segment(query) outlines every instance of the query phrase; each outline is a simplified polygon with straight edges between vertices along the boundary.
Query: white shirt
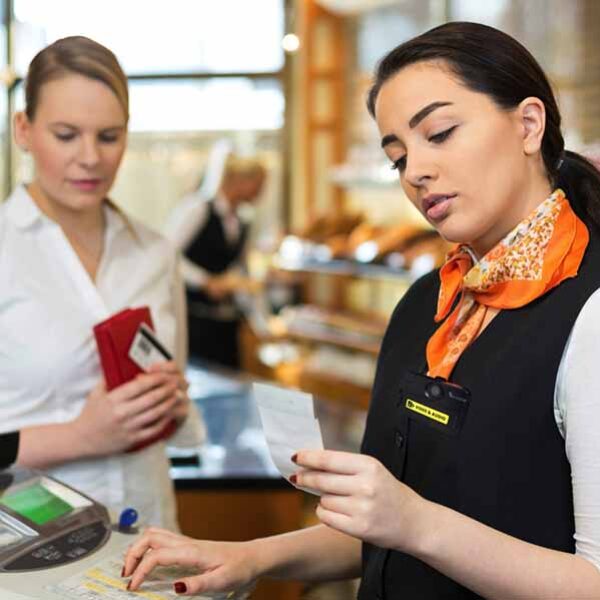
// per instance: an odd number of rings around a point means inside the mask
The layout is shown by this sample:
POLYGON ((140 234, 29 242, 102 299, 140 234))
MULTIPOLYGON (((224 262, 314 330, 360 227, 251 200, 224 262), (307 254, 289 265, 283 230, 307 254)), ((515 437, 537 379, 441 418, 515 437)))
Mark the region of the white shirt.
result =
MULTIPOLYGON (((198 233, 206 224, 209 217, 209 200, 204 198, 198 193, 193 193, 184 197, 172 212, 164 229, 164 234, 175 246, 182 254, 198 233)), ((216 212, 223 224, 226 239, 229 244, 234 245, 239 239, 241 232, 241 222, 237 212, 231 210, 226 199, 218 195, 214 200, 214 207, 216 212)), ((204 269, 183 256, 181 269, 184 280, 189 288, 196 289, 203 287, 210 274, 204 269)), ((231 270, 238 270, 237 265, 231 270)))
MULTIPOLYGON (((185 300, 174 249, 160 236, 134 221, 126 221, 120 213, 105 204, 106 227, 103 253, 95 283, 91 280, 59 226, 42 213, 23 186, 19 186, 0 208, 0 380, 0 431, 9 431, 32 425, 71 421, 79 414, 90 391, 103 376, 92 331, 94 325, 126 307, 149 305, 158 336, 173 353, 182 369, 186 363, 185 300)), ((130 505, 138 510, 141 522, 176 528, 174 496, 164 444, 156 443, 142 451, 68 463, 49 470, 50 474, 90 495, 116 513, 130 505)), ((197 413, 194 409, 182 429, 183 435, 200 443, 203 429, 197 413)))
POLYGON ((600 290, 597 290, 587 301, 576 320, 563 354, 557 377, 555 389, 555 417, 560 432, 565 440, 566 452, 571 468, 574 508, 576 553, 587 559, 600 569, 600 382, 598 364, 600 353, 600 290))

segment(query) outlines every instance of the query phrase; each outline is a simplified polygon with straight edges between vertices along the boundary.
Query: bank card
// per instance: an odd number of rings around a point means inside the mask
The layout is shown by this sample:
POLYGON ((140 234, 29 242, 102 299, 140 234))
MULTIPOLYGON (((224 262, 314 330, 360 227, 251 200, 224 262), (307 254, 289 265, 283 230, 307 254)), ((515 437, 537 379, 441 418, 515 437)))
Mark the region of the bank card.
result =
POLYGON ((145 323, 141 323, 138 329, 132 343, 128 354, 129 358, 143 370, 148 371, 150 366, 158 362, 160 362, 172 360, 172 355, 158 339, 152 330, 145 323))

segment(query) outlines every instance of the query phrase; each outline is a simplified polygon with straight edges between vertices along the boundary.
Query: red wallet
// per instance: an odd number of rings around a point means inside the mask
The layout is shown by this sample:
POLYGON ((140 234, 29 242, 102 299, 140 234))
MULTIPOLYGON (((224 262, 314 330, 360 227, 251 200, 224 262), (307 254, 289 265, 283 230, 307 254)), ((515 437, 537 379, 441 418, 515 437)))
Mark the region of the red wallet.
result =
MULTIPOLYGON (((94 326, 93 330, 95 337, 106 384, 109 391, 131 380, 143 371, 129 356, 129 351, 140 324, 144 323, 154 329, 149 307, 145 306, 139 308, 123 310, 94 326)), ((126 452, 132 452, 140 450, 160 440, 170 437, 178 427, 174 418, 160 433, 153 437, 129 448, 126 452)))

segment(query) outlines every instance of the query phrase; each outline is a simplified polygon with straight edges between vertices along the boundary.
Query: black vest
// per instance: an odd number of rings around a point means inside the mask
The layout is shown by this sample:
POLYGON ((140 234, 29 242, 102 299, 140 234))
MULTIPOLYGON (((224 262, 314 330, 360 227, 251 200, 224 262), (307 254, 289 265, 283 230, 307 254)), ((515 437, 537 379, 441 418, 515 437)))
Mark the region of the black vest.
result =
MULTIPOLYGON (((241 256, 247 237, 247 225, 241 223, 239 239, 233 244, 229 244, 226 237, 222 219, 216 211, 214 205, 214 201, 209 201, 208 217, 204 226, 196 235, 186 249, 184 255, 195 264, 212 274, 218 275, 230 268, 241 256)), ((187 289, 188 301, 211 305, 216 303, 200 290, 193 290, 187 289)))
MULTIPOLYGON (((565 444, 557 428, 553 410, 556 376, 565 346, 578 314, 591 294, 600 287, 600 243, 593 234, 577 277, 567 280, 545 295, 523 308, 502 311, 462 355, 451 377, 453 381, 470 389, 473 397, 460 435, 452 438, 423 423, 409 418, 398 407, 405 370, 424 371, 425 345, 436 327, 433 322, 439 286, 439 272, 431 273, 415 283, 396 308, 383 343, 361 451, 377 458, 400 479, 425 498, 449 507, 507 534, 540 546, 574 553, 574 524, 570 467, 565 454, 565 444)), ((471 599, 480 597, 410 555, 363 544, 363 576, 358 598, 362 600, 378 598, 410 600, 471 599)))

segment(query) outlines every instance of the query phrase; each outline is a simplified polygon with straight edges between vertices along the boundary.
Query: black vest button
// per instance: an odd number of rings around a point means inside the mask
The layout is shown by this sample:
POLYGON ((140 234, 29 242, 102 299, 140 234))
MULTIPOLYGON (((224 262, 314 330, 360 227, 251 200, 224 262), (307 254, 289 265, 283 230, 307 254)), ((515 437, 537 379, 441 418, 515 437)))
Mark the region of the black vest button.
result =
POLYGON ((401 433, 400 431, 396 430, 395 433, 395 444, 398 448, 402 448, 404 441, 404 437, 401 433))

